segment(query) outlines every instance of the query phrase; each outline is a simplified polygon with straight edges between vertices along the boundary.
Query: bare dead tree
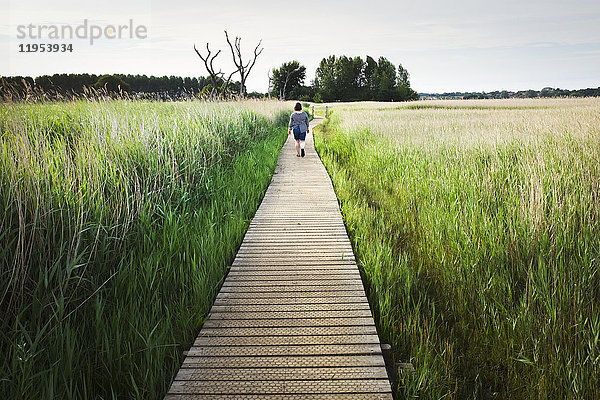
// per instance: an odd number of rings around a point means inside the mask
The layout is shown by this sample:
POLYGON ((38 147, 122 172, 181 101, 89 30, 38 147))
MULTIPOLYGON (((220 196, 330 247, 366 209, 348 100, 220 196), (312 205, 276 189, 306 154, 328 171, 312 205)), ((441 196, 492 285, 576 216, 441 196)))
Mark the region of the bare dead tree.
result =
POLYGON ((255 48, 253 58, 244 64, 242 57, 241 46, 241 37, 235 37, 233 45, 231 42, 228 35, 228 33, 225 29, 225 35, 230 48, 235 66, 237 67, 240 74, 240 95, 245 96, 246 92, 245 83, 247 78, 256 62, 257 57, 261 54, 264 48, 259 48, 262 42, 262 38, 255 48))
POLYGON ((218 87, 218 82, 224 74, 220 69, 219 72, 216 72, 213 64, 216 57, 220 54, 221 50, 219 50, 213 55, 209 47, 209 43, 207 43, 206 46, 208 54, 205 58, 197 49, 194 43, 194 49, 197 54, 203 61, 206 69, 210 76, 211 81, 213 86, 211 93, 211 97, 215 97, 215 94, 218 87))
POLYGON ((225 73, 220 70, 218 72, 215 70, 214 63, 215 58, 220 54, 221 50, 219 50, 213 54, 209 47, 209 43, 207 43, 206 48, 208 53, 206 57, 205 57, 197 50, 194 44, 194 49, 197 54, 202 60, 208 73, 209 73, 213 88, 212 87, 211 96, 212 98, 216 97, 216 94, 219 87, 219 80, 223 81, 221 87, 224 91, 228 89, 233 75, 240 71, 239 67, 230 74, 226 80, 223 79, 225 73))

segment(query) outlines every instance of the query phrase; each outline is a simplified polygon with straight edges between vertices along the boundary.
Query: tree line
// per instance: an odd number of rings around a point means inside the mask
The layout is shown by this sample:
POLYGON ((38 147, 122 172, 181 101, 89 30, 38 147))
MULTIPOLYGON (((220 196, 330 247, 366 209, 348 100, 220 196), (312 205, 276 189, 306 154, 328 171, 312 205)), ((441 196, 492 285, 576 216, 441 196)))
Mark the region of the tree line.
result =
POLYGON ((600 97, 600 87, 594 88, 578 89, 574 90, 546 87, 539 91, 535 90, 509 91, 505 90, 501 91, 481 92, 457 92, 435 93, 419 93, 420 99, 497 99, 520 98, 542 98, 565 97, 600 97))
MULTIPOLYGON (((213 89, 212 80, 208 77, 153 76, 124 74, 105 75, 87 74, 56 74, 52 75, 43 75, 35 78, 22 76, 0 77, 0 98, 23 98, 29 93, 37 95, 41 94, 50 99, 68 96, 77 96, 89 94, 90 89, 100 90, 110 93, 126 93, 138 97, 162 100, 171 99, 181 99, 202 96, 209 96, 213 89)), ((239 89, 239 82, 231 82, 229 91, 236 94, 239 89)), ((226 82, 221 78, 217 78, 216 84, 221 86, 226 82)), ((256 93, 249 93, 250 97, 263 95, 256 93)))
POLYGON ((400 63, 397 67, 385 57, 379 57, 377 61, 369 55, 363 60, 360 56, 352 57, 331 55, 322 59, 315 73, 315 78, 311 86, 305 86, 306 68, 297 61, 288 62, 272 70, 270 77, 270 94, 283 99, 290 98, 317 102, 346 101, 397 101, 416 100, 419 96, 410 86, 409 73, 400 63))
MULTIPOLYGON (((574 90, 547 87, 540 90, 476 92, 417 93, 410 87, 409 74, 401 65, 397 67, 382 56, 376 61, 369 56, 363 61, 359 56, 355 58, 330 56, 322 60, 315 74, 315 79, 311 85, 304 85, 306 77, 306 68, 297 61, 286 62, 271 71, 269 79, 270 87, 268 93, 248 92, 247 97, 260 98, 269 96, 277 98, 319 102, 368 100, 385 101, 396 101, 433 98, 440 99, 493 99, 516 98, 583 97, 600 97, 600 87, 574 90)), ((37 94, 42 93, 44 97, 51 99, 64 97, 86 95, 93 89, 116 93, 129 93, 132 97, 162 100, 176 100, 201 97, 212 97, 216 91, 223 92, 225 88, 228 95, 240 96, 241 81, 227 81, 223 76, 205 77, 152 76, 124 74, 106 75, 84 74, 55 74, 39 76, 35 78, 22 76, 0 77, 0 100, 26 98, 29 93, 37 94)))

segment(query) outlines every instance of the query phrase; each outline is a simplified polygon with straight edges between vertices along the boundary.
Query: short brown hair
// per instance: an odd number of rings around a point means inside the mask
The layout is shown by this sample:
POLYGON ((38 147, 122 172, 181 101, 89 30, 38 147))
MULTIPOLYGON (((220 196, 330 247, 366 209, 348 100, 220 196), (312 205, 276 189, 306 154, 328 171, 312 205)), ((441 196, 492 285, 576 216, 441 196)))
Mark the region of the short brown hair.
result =
POLYGON ((300 111, 302 110, 302 106, 300 102, 297 102, 294 108, 295 111, 300 111))

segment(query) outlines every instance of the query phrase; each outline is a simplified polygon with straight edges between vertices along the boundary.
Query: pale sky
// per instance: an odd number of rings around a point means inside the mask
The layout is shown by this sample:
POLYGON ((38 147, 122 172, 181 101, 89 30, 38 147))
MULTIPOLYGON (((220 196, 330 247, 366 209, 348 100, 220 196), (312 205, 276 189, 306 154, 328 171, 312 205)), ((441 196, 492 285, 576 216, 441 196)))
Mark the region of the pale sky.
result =
POLYGON ((207 76, 203 64, 193 50, 193 43, 202 48, 210 41, 211 48, 223 50, 214 64, 227 72, 232 70, 231 55, 223 33, 226 28, 232 36, 242 36, 242 51, 249 57, 259 39, 263 40, 264 52, 259 58, 247 82, 249 91, 267 92, 269 70, 295 58, 307 67, 307 84, 312 78, 321 58, 331 55, 386 57, 396 65, 400 63, 410 72, 412 87, 419 92, 474 91, 540 89, 547 86, 574 89, 600 86, 600 0, 523 0, 493 1, 458 0, 386 1, 326 1, 306 0, 297 2, 221 0, 216 1, 162 0, 109 0, 89 2, 78 0, 0 0, 2 7, 0 22, 0 75, 39 75, 59 73, 111 73, 189 76, 207 76), (98 39, 91 46, 88 39, 67 40, 18 38, 18 26, 64 25, 81 26, 86 21, 103 29, 110 25, 143 25, 148 30, 146 38, 98 39), (34 43, 72 43, 73 53, 19 53, 19 46, 34 43))

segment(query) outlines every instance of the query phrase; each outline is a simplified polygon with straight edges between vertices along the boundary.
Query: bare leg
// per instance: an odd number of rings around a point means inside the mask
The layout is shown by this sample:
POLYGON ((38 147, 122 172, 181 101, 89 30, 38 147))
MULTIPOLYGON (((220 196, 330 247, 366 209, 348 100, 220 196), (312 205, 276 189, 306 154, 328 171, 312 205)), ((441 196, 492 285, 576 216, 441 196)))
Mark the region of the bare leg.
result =
POLYGON ((298 140, 296 140, 296 145, 295 145, 296 147, 297 155, 300 156, 300 141, 298 140))
POLYGON ((303 149, 305 148, 305 141, 300 141, 300 148, 303 149))

